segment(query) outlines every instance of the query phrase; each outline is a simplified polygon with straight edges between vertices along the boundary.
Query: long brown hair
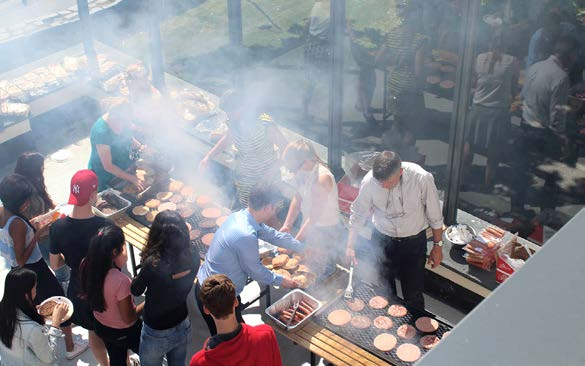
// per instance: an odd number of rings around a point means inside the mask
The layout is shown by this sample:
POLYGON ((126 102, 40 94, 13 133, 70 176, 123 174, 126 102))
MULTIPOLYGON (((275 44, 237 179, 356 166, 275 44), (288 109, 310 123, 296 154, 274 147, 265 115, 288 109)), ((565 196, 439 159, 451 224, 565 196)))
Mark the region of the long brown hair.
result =
POLYGON ((313 145, 308 141, 304 139, 301 139, 296 141, 290 142, 284 150, 282 158, 286 166, 300 167, 305 161, 310 160, 314 161, 327 167, 327 165, 317 154, 315 150, 313 145))
POLYGON ((51 209, 55 207, 54 203, 47 191, 43 174, 44 160, 44 156, 37 152, 25 152, 19 156, 14 172, 15 174, 19 174, 25 177, 33 185, 37 192, 44 202, 47 209, 51 209))

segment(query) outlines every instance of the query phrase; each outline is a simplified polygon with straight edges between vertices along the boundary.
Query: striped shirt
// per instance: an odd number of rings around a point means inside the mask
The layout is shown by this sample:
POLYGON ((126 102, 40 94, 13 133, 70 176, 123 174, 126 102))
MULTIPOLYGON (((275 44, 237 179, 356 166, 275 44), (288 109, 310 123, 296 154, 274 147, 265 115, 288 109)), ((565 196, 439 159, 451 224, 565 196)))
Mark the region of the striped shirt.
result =
POLYGON ((417 78, 414 71, 416 53, 421 49, 427 40, 425 35, 418 33, 412 34, 404 28, 400 27, 389 32, 386 37, 385 45, 391 59, 390 63, 393 68, 388 81, 388 85, 391 95, 396 96, 408 93, 413 93, 417 91, 417 78))
POLYGON ((210 275, 223 274, 229 277, 236 286, 236 295, 240 294, 249 278, 265 285, 272 284, 278 286, 282 283, 283 277, 269 270, 260 262, 258 238, 274 245, 299 252, 304 250, 305 245, 294 239, 290 234, 280 232, 264 224, 258 223, 247 209, 232 213, 224 224, 217 231, 197 275, 198 280, 201 285, 210 275))
POLYGON ((276 154, 274 150, 274 146, 268 135, 268 128, 274 125, 272 119, 269 115, 264 113, 258 118, 251 121, 240 122, 239 128, 230 125, 230 133, 237 151, 235 173, 235 178, 240 200, 243 207, 247 207, 251 188, 262 179, 271 179, 270 171, 273 170, 276 162, 276 154))

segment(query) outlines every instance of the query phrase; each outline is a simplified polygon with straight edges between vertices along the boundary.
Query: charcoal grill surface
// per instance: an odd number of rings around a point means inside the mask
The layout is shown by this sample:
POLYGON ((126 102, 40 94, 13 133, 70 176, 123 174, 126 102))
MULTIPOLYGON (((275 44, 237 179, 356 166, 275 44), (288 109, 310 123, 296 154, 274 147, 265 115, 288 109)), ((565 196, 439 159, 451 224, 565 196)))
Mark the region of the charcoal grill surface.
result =
POLYGON ((420 344, 420 339, 425 335, 433 334, 442 339, 444 333, 451 330, 451 326, 439 320, 439 327, 437 331, 433 333, 422 333, 417 329, 416 335, 413 339, 407 340, 401 338, 396 334, 398 327, 404 324, 408 324, 415 327, 415 322, 419 317, 424 316, 435 318, 433 314, 409 309, 407 315, 401 318, 391 316, 387 313, 389 306, 397 304, 404 306, 404 304, 401 300, 383 295, 381 291, 374 286, 364 283, 359 283, 354 290, 354 298, 358 298, 364 301, 366 305, 364 309, 360 312, 353 312, 347 305, 343 297, 338 298, 332 302, 322 311, 315 315, 314 321, 324 327, 348 340, 371 353, 395 365, 406 366, 414 364, 400 360, 396 354, 396 350, 401 344, 410 343, 418 346, 421 351, 421 359, 428 350, 424 349, 420 344), (349 324, 345 326, 336 326, 330 323, 326 318, 331 311, 341 309, 348 311, 354 316, 359 315, 369 317, 372 321, 372 325, 366 329, 359 329, 355 328, 349 324), (394 348, 388 352, 382 352, 375 348, 373 344, 374 338, 381 333, 389 333, 395 336, 398 342, 394 348), (376 328, 373 324, 373 320, 379 316, 387 316, 391 318, 393 323, 393 327, 387 330, 381 330, 376 328), (368 304, 369 300, 373 297, 378 295, 386 297, 389 301, 389 305, 382 309, 372 309, 368 304))

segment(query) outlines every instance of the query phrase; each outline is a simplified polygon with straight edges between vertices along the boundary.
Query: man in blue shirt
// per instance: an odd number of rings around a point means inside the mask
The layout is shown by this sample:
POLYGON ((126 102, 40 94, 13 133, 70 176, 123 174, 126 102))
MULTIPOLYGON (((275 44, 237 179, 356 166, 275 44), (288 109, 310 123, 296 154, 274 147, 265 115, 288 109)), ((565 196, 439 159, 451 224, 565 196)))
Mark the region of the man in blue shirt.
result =
POLYGON ((238 305, 236 309, 236 316, 239 322, 243 323, 242 310, 239 296, 249 278, 265 285, 272 285, 293 288, 299 286, 296 282, 289 278, 284 277, 269 270, 261 263, 259 255, 259 238, 276 246, 299 252, 303 251, 305 246, 288 233, 282 233, 264 224, 275 215, 275 204, 278 199, 277 191, 272 186, 255 186, 250 193, 248 208, 231 214, 221 227, 217 230, 204 261, 197 274, 198 282, 195 289, 195 294, 199 309, 208 326, 212 336, 216 334, 216 328, 212 317, 204 313, 201 299, 199 298, 200 284, 204 282, 207 277, 217 274, 227 275, 235 285, 238 298, 238 305))

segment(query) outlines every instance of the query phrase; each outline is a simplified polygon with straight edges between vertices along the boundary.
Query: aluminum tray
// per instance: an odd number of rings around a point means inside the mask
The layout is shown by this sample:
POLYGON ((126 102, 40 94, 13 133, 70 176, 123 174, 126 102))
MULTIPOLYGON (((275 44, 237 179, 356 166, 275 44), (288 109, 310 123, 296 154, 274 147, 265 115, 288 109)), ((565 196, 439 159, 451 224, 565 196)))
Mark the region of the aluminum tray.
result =
POLYGON ((129 200, 123 198, 119 192, 110 188, 103 191, 98 194, 98 198, 106 194, 110 194, 116 197, 117 200, 123 204, 122 207, 113 213, 108 215, 102 212, 96 207, 92 207, 92 209, 96 215, 103 217, 107 219, 114 220, 118 218, 123 215, 126 211, 132 204, 129 200))
POLYGON ((307 302, 316 309, 298 323, 288 327, 287 331, 294 331, 302 325, 322 308, 322 303, 302 290, 298 289, 295 289, 284 296, 265 310, 266 315, 282 328, 286 329, 286 325, 277 317, 280 312, 293 307, 295 301, 299 300, 299 301, 303 300, 307 302))

